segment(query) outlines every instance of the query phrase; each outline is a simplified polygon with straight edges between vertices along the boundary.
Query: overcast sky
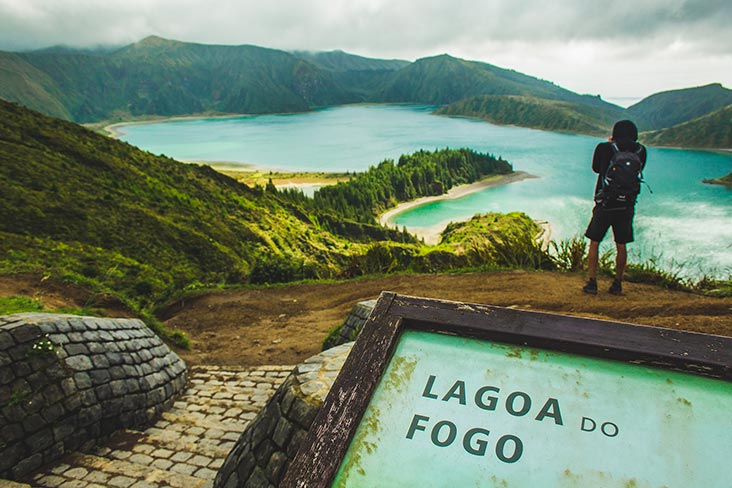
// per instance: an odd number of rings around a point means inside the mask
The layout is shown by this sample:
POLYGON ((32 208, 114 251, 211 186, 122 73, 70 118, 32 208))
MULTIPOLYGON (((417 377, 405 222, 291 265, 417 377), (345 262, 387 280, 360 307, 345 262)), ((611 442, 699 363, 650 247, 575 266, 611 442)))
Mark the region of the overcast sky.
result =
POLYGON ((442 53, 485 62, 545 79, 579 93, 599 94, 612 101, 622 97, 644 97, 656 92, 718 82, 732 89, 732 0, 309 0, 0 0, 0 50, 17 51, 63 44, 78 47, 127 44, 152 35, 189 42, 220 44, 251 44, 288 50, 342 50, 363 56, 412 60, 442 53))

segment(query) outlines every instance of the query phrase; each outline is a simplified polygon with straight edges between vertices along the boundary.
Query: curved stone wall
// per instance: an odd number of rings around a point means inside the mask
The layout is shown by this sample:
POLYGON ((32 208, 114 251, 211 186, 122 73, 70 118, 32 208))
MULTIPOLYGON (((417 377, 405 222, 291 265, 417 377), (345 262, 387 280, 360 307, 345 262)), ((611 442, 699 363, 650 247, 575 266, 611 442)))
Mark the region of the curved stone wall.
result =
POLYGON ((327 394, 344 363, 354 343, 347 343, 312 357, 296 367, 263 409, 246 429, 226 459, 216 477, 214 484, 214 488, 273 488, 278 486, 290 462, 295 456, 327 394))
POLYGON ((186 365, 142 321, 134 319, 113 319, 51 314, 19 314, 0 317, 0 478, 17 479, 33 471, 42 465, 118 429, 146 425, 171 404, 175 395, 184 388, 186 381, 186 365))

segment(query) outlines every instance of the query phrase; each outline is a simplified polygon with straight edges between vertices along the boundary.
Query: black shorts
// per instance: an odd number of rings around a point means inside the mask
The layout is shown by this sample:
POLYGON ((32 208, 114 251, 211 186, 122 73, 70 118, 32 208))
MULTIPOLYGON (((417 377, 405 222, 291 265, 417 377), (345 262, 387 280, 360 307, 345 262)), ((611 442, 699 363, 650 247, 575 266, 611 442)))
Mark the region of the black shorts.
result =
POLYGON ((632 243, 634 239, 633 230, 634 209, 608 211, 598 205, 593 210, 593 215, 591 220, 585 233, 586 237, 593 241, 601 242, 607 233, 608 228, 612 227, 615 242, 620 244, 632 243))

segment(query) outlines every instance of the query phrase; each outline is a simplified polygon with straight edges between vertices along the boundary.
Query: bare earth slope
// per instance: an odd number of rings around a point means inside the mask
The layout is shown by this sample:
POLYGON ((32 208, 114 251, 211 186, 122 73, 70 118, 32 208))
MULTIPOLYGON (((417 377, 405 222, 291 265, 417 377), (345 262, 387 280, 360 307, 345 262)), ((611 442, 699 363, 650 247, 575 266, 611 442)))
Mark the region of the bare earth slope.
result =
POLYGON ((601 283, 601 292, 596 296, 589 296, 580 291, 584 281, 581 275, 520 271, 442 275, 401 275, 325 284, 317 283, 247 290, 218 291, 187 299, 171 307, 164 318, 170 328, 185 331, 194 343, 193 351, 181 354, 187 362, 214 364, 295 364, 320 351, 322 341, 333 328, 341 324, 355 303, 377 297, 384 290, 410 295, 558 313, 671 328, 676 328, 720 335, 732 335, 732 299, 709 298, 682 292, 675 292, 649 285, 625 283, 625 296, 617 297, 605 292, 609 283, 601 283))
MULTIPOLYGON (((713 298, 641 284, 624 283, 624 296, 618 297, 606 293, 609 281, 601 281, 598 296, 588 296, 581 291, 583 275, 527 271, 504 271, 446 275, 400 275, 330 283, 316 283, 206 292, 173 304, 161 317, 170 329, 185 331, 193 343, 192 351, 177 351, 190 364, 255 365, 272 364, 293 365, 320 351, 322 341, 333 328, 341 324, 355 303, 375 298, 384 290, 403 294, 589 317, 732 336, 732 298, 713 298)), ((37 282, 0 277, 0 297, 16 294, 34 295, 43 301, 52 299, 56 305, 81 306, 79 292, 58 287, 48 288, 37 282)))

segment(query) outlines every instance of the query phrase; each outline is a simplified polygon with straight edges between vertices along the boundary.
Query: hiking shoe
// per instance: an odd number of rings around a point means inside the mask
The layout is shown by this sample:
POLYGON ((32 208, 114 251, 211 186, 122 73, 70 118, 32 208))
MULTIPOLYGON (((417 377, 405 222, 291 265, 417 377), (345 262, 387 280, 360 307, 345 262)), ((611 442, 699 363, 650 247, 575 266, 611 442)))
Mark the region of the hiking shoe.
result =
POLYGON ((622 295, 622 286, 621 281, 615 279, 611 285, 609 289, 609 293, 613 295, 622 295))
POLYGON ((597 294, 598 291, 596 278, 594 279, 590 278, 586 284, 584 285, 583 290, 585 293, 592 294, 597 294))

